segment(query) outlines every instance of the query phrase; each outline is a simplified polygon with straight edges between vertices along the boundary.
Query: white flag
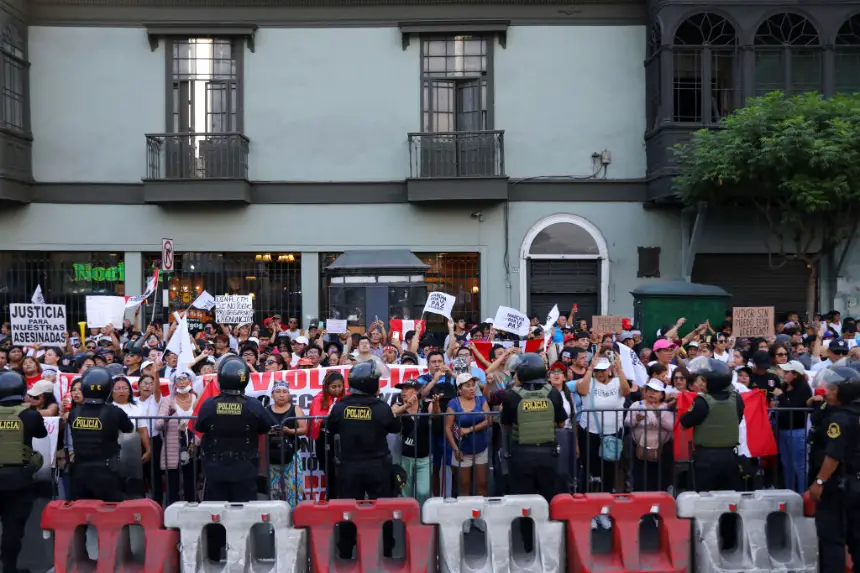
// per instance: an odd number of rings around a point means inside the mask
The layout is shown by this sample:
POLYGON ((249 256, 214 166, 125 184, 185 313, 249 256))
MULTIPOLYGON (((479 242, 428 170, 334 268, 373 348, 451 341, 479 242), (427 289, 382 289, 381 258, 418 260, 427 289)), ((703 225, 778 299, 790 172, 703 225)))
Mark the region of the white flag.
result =
POLYGON ((204 290, 194 301, 191 306, 203 310, 208 311, 215 307, 216 303, 215 298, 210 294, 204 290))
POLYGON ((557 304, 555 304, 547 316, 547 320, 543 328, 544 332, 544 347, 545 349, 548 345, 551 337, 551 333, 550 329, 555 325, 559 318, 560 314, 557 304))
POLYGON ((493 326, 496 330, 502 330, 523 337, 528 336, 530 323, 528 317, 517 310, 504 306, 500 306, 494 319, 493 326))
POLYGON ((42 291, 41 286, 38 284, 32 296, 31 300, 32 304, 41 305, 46 304, 42 291))
POLYGON ((619 343, 617 346, 624 374, 630 383, 634 383, 640 386, 644 386, 648 381, 647 369, 642 363, 634 351, 623 343, 619 343))
POLYGON ((425 313, 433 313, 452 319, 451 314, 457 297, 439 291, 429 292, 423 311, 425 313))
POLYGON ((187 322, 187 317, 183 315, 176 328, 166 347, 166 351, 170 351, 174 353, 178 356, 177 371, 184 371, 188 369, 190 364, 194 363, 194 354, 191 345, 191 339, 187 322))

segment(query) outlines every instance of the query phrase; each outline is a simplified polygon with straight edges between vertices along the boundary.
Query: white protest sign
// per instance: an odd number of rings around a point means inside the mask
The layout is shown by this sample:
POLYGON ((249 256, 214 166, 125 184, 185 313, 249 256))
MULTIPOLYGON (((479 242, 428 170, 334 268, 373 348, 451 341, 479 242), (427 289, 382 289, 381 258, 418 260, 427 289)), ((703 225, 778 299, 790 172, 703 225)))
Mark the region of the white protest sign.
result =
POLYGON ((32 439, 32 447, 34 451, 40 453, 43 457, 43 465, 33 476, 34 481, 44 482, 48 482, 52 481, 52 469, 55 465, 60 421, 60 417, 46 417, 42 419, 48 434, 46 438, 32 439))
POLYGON ((326 331, 330 334, 340 334, 348 332, 347 325, 347 320, 337 319, 329 319, 326 323, 326 331))
POLYGON ((195 300, 192 304, 192 307, 208 311, 212 309, 216 305, 216 301, 214 297, 206 291, 204 290, 195 300))
POLYGON ((451 319, 451 314, 456 300, 455 296, 446 294, 442 292, 437 291, 428 293, 428 295, 423 312, 437 314, 451 319))
POLYGON ((124 322, 126 304, 125 297, 119 296, 86 296, 86 307, 87 325, 92 328, 101 328, 109 324, 120 328, 124 322))
POLYGON ((494 319, 493 326, 496 330, 502 330, 522 337, 528 335, 530 323, 528 317, 524 314, 514 309, 504 306, 500 306, 494 319))
POLYGON ((240 325, 253 323, 253 300, 251 295, 216 295, 216 322, 220 324, 236 324, 240 325))
POLYGON ((65 346, 64 333, 66 329, 66 305, 44 304, 12 303, 10 307, 10 323, 12 334, 12 341, 13 345, 30 346, 38 344, 44 346, 65 346))

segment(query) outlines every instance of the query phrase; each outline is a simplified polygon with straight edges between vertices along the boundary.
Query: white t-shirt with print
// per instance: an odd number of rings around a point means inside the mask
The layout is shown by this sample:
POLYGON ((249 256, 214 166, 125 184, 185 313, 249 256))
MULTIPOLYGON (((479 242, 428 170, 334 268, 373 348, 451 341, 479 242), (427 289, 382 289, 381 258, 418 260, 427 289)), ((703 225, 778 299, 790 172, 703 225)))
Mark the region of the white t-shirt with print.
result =
POLYGON ((613 435, 622 427, 624 415, 623 409, 625 400, 620 391, 620 381, 617 377, 604 384, 592 380, 591 387, 588 395, 582 396, 583 410, 593 410, 581 416, 579 422, 581 427, 591 433, 598 434, 602 430, 602 435, 613 435), (601 415, 600 410, 615 410, 601 415))

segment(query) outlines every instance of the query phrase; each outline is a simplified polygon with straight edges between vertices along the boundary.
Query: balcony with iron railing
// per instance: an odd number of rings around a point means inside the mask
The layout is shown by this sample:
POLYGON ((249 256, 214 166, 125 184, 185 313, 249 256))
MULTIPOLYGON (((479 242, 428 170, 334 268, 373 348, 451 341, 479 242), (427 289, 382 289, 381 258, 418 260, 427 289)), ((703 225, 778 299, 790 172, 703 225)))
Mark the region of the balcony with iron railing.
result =
POLYGON ((429 201, 466 199, 471 200, 502 200, 507 198, 507 177, 505 171, 504 146, 504 131, 500 130, 422 133, 409 133, 410 179, 406 182, 409 201, 429 201))
POLYGON ((250 191, 248 180, 249 139, 241 133, 214 133, 185 132, 168 134, 146 134, 146 174, 144 178, 146 201, 156 203, 220 200, 248 202, 250 191))

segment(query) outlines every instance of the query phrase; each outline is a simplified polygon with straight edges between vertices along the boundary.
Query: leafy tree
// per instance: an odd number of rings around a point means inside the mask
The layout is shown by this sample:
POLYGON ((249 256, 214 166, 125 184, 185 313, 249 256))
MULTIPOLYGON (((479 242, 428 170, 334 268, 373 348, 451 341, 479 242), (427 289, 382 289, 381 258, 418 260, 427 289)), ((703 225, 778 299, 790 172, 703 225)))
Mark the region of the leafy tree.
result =
POLYGON ((770 265, 777 268, 793 258, 803 260, 810 270, 806 301, 809 317, 814 311, 818 261, 847 247, 847 240, 857 232, 860 215, 860 94, 843 94, 827 99, 813 92, 788 98, 779 91, 751 100, 747 106, 726 117, 718 129, 697 131, 688 142, 674 148, 681 174, 675 180, 676 194, 685 205, 690 206, 703 202, 720 207, 754 209, 769 230, 768 246, 770 265))

